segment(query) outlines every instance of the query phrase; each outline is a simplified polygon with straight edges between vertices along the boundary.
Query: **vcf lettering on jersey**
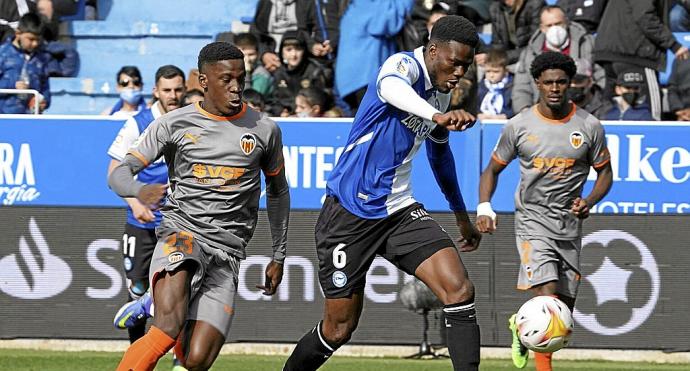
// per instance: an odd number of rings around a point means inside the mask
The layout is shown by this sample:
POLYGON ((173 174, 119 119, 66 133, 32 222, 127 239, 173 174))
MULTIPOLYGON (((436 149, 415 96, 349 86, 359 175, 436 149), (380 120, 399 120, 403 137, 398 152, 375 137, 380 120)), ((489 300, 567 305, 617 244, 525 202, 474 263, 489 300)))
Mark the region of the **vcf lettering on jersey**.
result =
POLYGON ((572 167, 574 166, 576 159, 572 158, 556 157, 535 157, 533 160, 533 168, 543 173, 547 173, 555 178, 563 177, 572 173, 572 167))
POLYGON ((12 205, 18 202, 30 202, 35 200, 41 195, 35 187, 36 183, 35 175, 30 146, 28 143, 22 143, 17 150, 11 143, 0 143, 0 199, 4 205, 12 205))
POLYGON ((235 184, 239 182, 238 179, 246 172, 245 168, 233 167, 218 165, 201 164, 197 163, 192 166, 192 172, 198 183, 205 184, 217 184, 222 185, 235 184))

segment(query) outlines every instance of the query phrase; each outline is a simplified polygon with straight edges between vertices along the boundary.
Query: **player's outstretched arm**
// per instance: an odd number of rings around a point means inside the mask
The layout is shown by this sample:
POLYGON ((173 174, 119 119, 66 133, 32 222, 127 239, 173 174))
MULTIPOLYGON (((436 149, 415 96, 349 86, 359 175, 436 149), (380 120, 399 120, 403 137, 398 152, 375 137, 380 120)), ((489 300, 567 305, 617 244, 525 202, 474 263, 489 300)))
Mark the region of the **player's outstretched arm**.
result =
POLYGON ((461 251, 472 251, 478 248, 481 239, 481 235, 472 224, 467 213, 463 197, 458 183, 454 158, 450 147, 448 143, 448 134, 447 130, 437 127, 426 142, 427 156, 436 180, 456 217, 456 222, 461 232, 462 238, 459 242, 461 251), (439 140, 439 136, 444 137, 439 140))
POLYGON ((492 158, 486 168, 481 175, 479 189, 479 204, 477 207, 477 221, 476 219, 477 229, 482 233, 491 233, 497 228, 496 215, 491 206, 490 201, 495 191, 499 175, 507 165, 500 163, 493 158, 492 158))
POLYGON ((578 218, 583 219, 589 217, 590 207, 597 203, 606 196, 612 185, 612 169, 609 161, 605 165, 595 169, 597 173, 597 178, 590 194, 585 198, 578 197, 574 201, 571 210, 578 218))
POLYGON ((284 169, 281 169, 277 174, 270 176, 266 175, 267 189, 266 193, 267 199, 267 211, 272 238, 273 259, 266 268, 264 285, 257 285, 257 288, 264 290, 264 295, 273 295, 282 280, 283 268, 283 264, 286 257, 287 236, 289 220, 290 206, 289 185, 288 187, 284 169))

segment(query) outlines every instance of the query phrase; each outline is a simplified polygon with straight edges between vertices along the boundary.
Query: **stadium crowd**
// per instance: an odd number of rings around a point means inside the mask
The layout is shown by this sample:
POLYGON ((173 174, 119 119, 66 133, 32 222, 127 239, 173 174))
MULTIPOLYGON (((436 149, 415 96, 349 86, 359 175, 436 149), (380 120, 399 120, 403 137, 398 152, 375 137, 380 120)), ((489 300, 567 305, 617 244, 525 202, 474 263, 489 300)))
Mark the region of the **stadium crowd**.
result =
MULTIPOLYGON (((480 44, 472 67, 452 93, 451 109, 460 108, 486 119, 509 118, 537 102, 538 92, 528 68, 535 57, 546 51, 560 52, 576 60, 578 71, 568 93, 572 101, 601 119, 618 120, 690 120, 689 82, 684 72, 688 69, 689 50, 679 42, 673 32, 687 32, 690 26, 690 0, 557 0, 358 0, 322 1, 302 0, 259 0, 248 33, 220 32, 215 39, 235 43, 245 53, 246 97, 252 105, 273 116, 323 117, 352 117, 366 89, 366 83, 386 58, 400 50, 410 50, 423 45, 434 22, 448 14, 462 15, 490 34, 490 42, 480 44), (659 75, 666 67, 667 49, 675 56, 668 86, 660 86, 659 75)), ((38 89, 42 111, 50 105, 49 76, 77 76, 79 57, 74 47, 58 40, 58 18, 72 11, 62 0, 17 0, 1 2, 0 17, 3 44, 0 48, 0 89, 38 89)), ((143 80, 135 66, 124 66, 115 76, 120 99, 103 113, 132 114, 153 103, 142 99, 143 80), (131 86, 121 85, 126 79, 131 86)), ((0 113, 30 113, 33 106, 32 95, 0 95, 0 113)), ((191 96, 201 96, 193 68, 186 87, 191 96)))

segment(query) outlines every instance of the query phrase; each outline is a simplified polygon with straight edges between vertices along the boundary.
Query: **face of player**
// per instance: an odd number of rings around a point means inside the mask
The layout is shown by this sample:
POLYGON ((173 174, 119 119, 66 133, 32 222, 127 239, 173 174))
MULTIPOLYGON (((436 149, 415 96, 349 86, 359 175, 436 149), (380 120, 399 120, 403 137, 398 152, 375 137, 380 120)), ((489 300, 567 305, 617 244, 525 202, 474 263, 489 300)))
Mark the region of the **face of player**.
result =
POLYGON ((567 90, 570 85, 570 80, 565 71, 558 69, 548 69, 543 71, 536 81, 536 84, 540 94, 539 103, 547 107, 553 111, 562 111, 568 106, 568 99, 566 93, 567 90))
POLYGON ((244 59, 228 59, 205 65, 199 76, 199 82, 205 93, 204 108, 208 111, 213 114, 224 116, 230 116, 239 112, 242 107, 242 92, 244 88, 245 78, 244 59))
POLYGON ((18 44, 21 49, 28 53, 30 53, 37 49, 40 44, 41 39, 40 35, 35 34, 28 32, 23 32, 17 31, 15 35, 18 44))
POLYGON ((495 84, 501 81, 505 77, 507 73, 507 69, 503 66, 489 65, 485 65, 485 78, 490 82, 495 84))
POLYGON ((289 69, 293 69, 297 67, 301 62, 303 58, 304 54, 304 49, 298 46, 294 45, 285 45, 282 50, 282 57, 284 62, 288 67, 289 69))
POLYGON ((154 97, 159 100, 163 113, 166 113, 181 107, 182 105, 182 98, 185 92, 185 88, 184 81, 181 76, 175 76, 174 78, 168 79, 161 77, 156 84, 153 90, 154 97))
POLYGON ((433 86, 441 93, 447 93, 457 86, 460 78, 466 73, 474 58, 474 50, 470 46, 455 41, 432 43, 428 46, 429 61, 427 66, 433 86))

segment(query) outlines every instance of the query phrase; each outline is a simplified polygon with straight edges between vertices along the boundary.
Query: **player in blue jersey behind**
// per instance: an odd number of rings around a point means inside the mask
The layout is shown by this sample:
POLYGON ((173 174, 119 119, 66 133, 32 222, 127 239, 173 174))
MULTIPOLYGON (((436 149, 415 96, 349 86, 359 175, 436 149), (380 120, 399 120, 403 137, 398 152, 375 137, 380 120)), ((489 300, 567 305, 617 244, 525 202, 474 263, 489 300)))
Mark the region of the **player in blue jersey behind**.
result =
POLYGON ((480 336, 474 308, 474 289, 452 239, 413 197, 410 180, 412 158, 424 142, 434 175, 455 216, 462 235, 460 251, 473 251, 478 247, 481 236, 469 220, 458 184, 453 156, 448 144, 449 130, 462 131, 472 126, 476 118, 462 110, 448 111, 451 91, 472 63, 478 38, 475 27, 466 18, 448 15, 438 21, 431 32, 427 45, 412 52, 397 53, 386 60, 369 86, 357 113, 344 151, 328 180, 326 198, 315 227, 320 282, 326 299, 324 319, 302 337, 284 366, 285 371, 318 369, 337 349, 348 341, 357 326, 363 305, 363 293, 367 271, 376 255, 381 255, 406 273, 414 275, 428 285, 444 304, 449 352, 455 370, 477 370, 479 365, 480 336))

